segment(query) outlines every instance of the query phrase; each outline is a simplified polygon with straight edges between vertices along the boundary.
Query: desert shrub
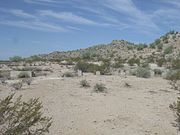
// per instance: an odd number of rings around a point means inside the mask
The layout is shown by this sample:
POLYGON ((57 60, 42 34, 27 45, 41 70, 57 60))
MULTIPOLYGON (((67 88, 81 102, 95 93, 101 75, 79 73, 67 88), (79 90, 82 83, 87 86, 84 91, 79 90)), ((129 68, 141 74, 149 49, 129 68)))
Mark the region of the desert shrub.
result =
POLYGON ((147 46, 146 44, 140 44, 136 46, 138 51, 143 50, 143 49, 148 47, 147 46))
POLYGON ((28 84, 26 85, 31 85, 32 81, 32 78, 26 78, 22 80, 22 82, 28 84))
POLYGON ((124 67, 125 60, 119 57, 120 58, 116 58, 115 61, 115 62, 112 66, 115 68, 120 68, 124 67))
POLYGON ((136 72, 136 75, 137 77, 148 78, 152 75, 150 75, 150 70, 147 68, 139 67, 136 72))
POLYGON ((140 59, 136 58, 138 59, 132 58, 128 60, 128 64, 131 66, 133 66, 135 64, 140 65, 140 59))
POLYGON ((21 72, 18 76, 18 78, 29 78, 30 77, 28 73, 26 72, 21 72))
POLYGON ((47 76, 47 73, 42 71, 40 72, 32 72, 32 77, 45 76, 47 76))
POLYGON ((124 86, 128 88, 132 87, 131 86, 129 83, 125 82, 124 86))
POLYGON ((75 75, 71 72, 65 72, 63 75, 63 77, 74 77, 75 75))
POLYGON ((82 61, 81 61, 77 63, 75 67, 75 70, 79 70, 78 69, 82 71, 83 72, 87 72, 89 67, 89 63, 82 61))
POLYGON ((133 50, 135 48, 133 46, 129 45, 127 47, 128 50, 133 50))
POLYGON ((44 117, 42 112, 41 110, 43 107, 41 102, 39 102, 39 99, 30 99, 29 101, 25 102, 22 101, 22 96, 21 96, 16 99, 12 98, 14 97, 14 94, 8 96, 0 101, 0 134, 3 135, 44 135, 49 132, 49 127, 50 127, 52 122, 50 117, 44 117))
POLYGON ((166 35, 162 37, 162 39, 164 43, 168 43, 168 34, 166 34, 166 35))
POLYGON ((84 53, 82 55, 82 59, 90 60, 91 58, 91 53, 89 52, 84 53))
POLYGON ((15 90, 20 90, 22 87, 23 83, 21 82, 15 82, 17 83, 13 83, 12 86, 15 90))
POLYGON ((153 49, 157 48, 156 47, 155 43, 151 43, 149 47, 153 49))
POLYGON ((115 68, 120 68, 124 67, 123 63, 120 62, 118 61, 116 62, 112 65, 114 69, 115 68))
POLYGON ((171 54, 173 51, 173 46, 171 46, 167 47, 164 51, 164 54, 171 54))
POLYGON ((142 64, 141 62, 141 67, 148 68, 149 67, 149 63, 147 62, 143 62, 142 64))
POLYGON ((99 92, 105 92, 106 88, 107 89, 104 84, 100 83, 100 84, 97 83, 94 87, 94 91, 98 93, 99 92))
POLYGON ((5 85, 9 84, 7 83, 5 78, 0 78, 0 84, 5 85))
POLYGON ((159 69, 154 69, 154 74, 157 75, 162 75, 162 71, 159 69))
POLYGON ((0 78, 10 78, 10 72, 8 71, 0 71, 0 78))
POLYGON ((162 50, 163 48, 163 44, 158 44, 157 47, 158 50, 162 50))
POLYGON ((31 57, 24 59, 28 62, 32 62, 38 61, 42 61, 46 60, 42 58, 39 56, 35 55, 33 56, 29 56, 31 57))
POLYGON ((169 105, 170 109, 175 113, 176 121, 175 120, 176 123, 175 124, 176 128, 177 126, 180 131, 180 97, 178 97, 178 100, 172 104, 169 105))
POLYGON ((84 88, 90 87, 90 84, 86 81, 88 80, 84 80, 80 81, 80 83, 81 87, 86 87, 84 88))
POLYGON ((156 39, 154 43, 156 46, 161 43, 161 40, 160 39, 156 39))
POLYGON ((174 59, 176 60, 172 60, 172 69, 180 69, 180 59, 174 59))
POLYGON ((160 67, 162 67, 164 63, 165 65, 166 61, 164 58, 161 58, 157 60, 157 65, 160 67))
POLYGON ((128 72, 130 72, 130 75, 135 76, 136 76, 137 72, 137 70, 133 69, 132 69, 128 72))
POLYGON ((176 80, 172 80, 171 82, 170 80, 170 84, 174 90, 176 90, 180 91, 180 81, 176 80))
POLYGON ((176 71, 169 71, 166 76, 166 79, 173 81, 175 81, 180 80, 180 70, 176 71))

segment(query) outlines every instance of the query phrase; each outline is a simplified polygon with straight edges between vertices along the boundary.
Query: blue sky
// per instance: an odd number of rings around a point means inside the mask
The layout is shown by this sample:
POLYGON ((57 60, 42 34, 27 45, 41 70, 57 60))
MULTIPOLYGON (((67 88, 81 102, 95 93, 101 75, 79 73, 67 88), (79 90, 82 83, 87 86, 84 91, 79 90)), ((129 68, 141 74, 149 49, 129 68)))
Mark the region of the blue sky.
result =
POLYGON ((163 34, 171 30, 180 31, 180 0, 0 0, 0 59, 7 59, 11 56, 18 55, 26 57, 32 55, 46 53, 54 51, 62 51, 83 48, 98 44, 108 43, 115 39, 122 39, 137 43, 150 43, 163 34))

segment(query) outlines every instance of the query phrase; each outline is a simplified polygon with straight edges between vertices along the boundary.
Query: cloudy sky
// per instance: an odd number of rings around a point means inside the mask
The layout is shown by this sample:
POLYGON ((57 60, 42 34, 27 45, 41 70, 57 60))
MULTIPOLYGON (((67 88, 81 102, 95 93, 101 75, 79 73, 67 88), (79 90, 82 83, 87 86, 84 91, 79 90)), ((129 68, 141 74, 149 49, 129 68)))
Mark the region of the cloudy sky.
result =
POLYGON ((115 39, 123 39, 137 43, 150 43, 163 34, 171 30, 180 31, 180 0, 0 0, 0 59, 7 59, 11 56, 17 55, 24 56, 29 56, 34 54, 47 53, 53 51, 71 50, 81 48, 85 48, 97 44, 108 43, 115 39))

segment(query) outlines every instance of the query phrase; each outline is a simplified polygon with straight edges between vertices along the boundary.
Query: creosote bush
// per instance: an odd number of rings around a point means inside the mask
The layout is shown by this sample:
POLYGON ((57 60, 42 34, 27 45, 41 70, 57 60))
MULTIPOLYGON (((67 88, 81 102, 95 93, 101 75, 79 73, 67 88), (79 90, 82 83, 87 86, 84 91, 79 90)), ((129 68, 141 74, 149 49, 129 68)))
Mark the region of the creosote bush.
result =
POLYGON ((139 58, 135 59, 136 58, 132 58, 128 60, 128 63, 130 66, 134 66, 134 64, 140 65, 140 59, 139 58))
POLYGON ((25 102, 22 101, 22 96, 19 96, 17 99, 13 100, 14 94, 12 94, 1 100, 0 101, 0 135, 44 135, 49 132, 49 127, 51 126, 52 122, 52 118, 43 116, 43 114, 41 110, 43 107, 41 101, 40 103, 38 98, 34 99, 30 99, 29 101, 25 102))
POLYGON ((90 87, 90 84, 86 81, 88 80, 84 80, 80 81, 80 83, 81 87, 86 87, 84 88, 90 87))
POLYGON ((74 77, 75 75, 71 72, 65 72, 63 75, 63 77, 74 77))
POLYGON ((12 86, 15 90, 20 90, 22 87, 23 83, 21 82, 15 82, 17 83, 13 83, 12 86))
POLYGON ((107 89, 104 84, 100 83, 100 84, 97 83, 94 87, 94 91, 98 93, 101 92, 105 92, 106 88, 107 89))
POLYGON ((167 74, 166 79, 171 81, 175 81, 180 80, 180 70, 176 71, 169 71, 167 74))
POLYGON ((136 75, 137 77, 148 78, 152 75, 150 75, 150 70, 147 68, 139 67, 137 70, 136 75))
POLYGON ((169 105, 170 109, 174 111, 175 113, 176 121, 175 126, 178 127, 179 131, 180 129, 180 98, 179 96, 177 102, 173 102, 175 103, 169 105))

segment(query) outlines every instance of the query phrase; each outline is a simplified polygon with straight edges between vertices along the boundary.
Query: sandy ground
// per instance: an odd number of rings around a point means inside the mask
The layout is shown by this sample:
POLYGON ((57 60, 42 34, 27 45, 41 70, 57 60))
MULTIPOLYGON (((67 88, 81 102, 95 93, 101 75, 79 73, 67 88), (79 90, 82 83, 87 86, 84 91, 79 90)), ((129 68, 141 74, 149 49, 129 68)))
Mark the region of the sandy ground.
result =
MULTIPOLYGON (((122 78, 118 76, 102 76, 88 75, 88 76, 69 78, 43 78, 34 80, 33 84, 29 87, 19 91, 16 91, 16 96, 23 94, 24 101, 34 97, 40 97, 40 100, 43 102, 45 114, 53 117, 53 124, 48 135, 176 135, 180 134, 177 130, 177 128, 172 125, 175 119, 173 113, 169 108, 169 104, 175 101, 177 96, 178 96, 177 91, 173 90, 166 80, 159 78, 155 78, 145 79, 133 77, 122 78), (107 93, 97 93, 93 92, 93 86, 97 83, 104 83, 107 88, 107 93), (91 87, 89 88, 81 88, 79 83, 82 79, 86 79, 90 83, 91 87), (125 81, 132 85, 130 89, 124 86, 125 81)), ((8 95, 11 91, 0 85, 0 98, 8 95)))

